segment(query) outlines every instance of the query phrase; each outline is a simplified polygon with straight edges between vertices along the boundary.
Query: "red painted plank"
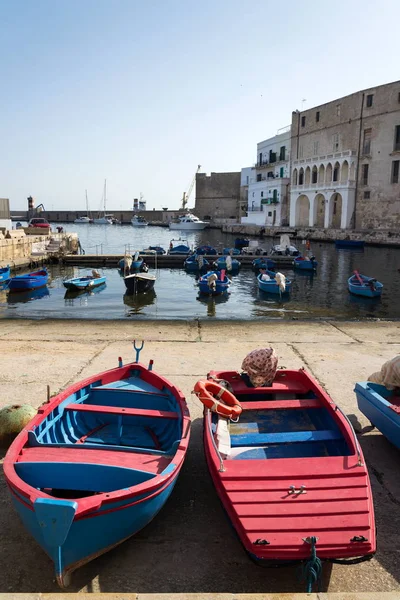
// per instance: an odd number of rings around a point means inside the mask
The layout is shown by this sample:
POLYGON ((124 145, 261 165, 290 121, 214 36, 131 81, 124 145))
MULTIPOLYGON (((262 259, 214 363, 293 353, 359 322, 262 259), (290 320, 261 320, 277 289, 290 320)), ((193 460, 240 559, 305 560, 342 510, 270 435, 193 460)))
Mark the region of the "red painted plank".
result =
POLYGON ((65 410, 87 412, 107 414, 112 414, 132 416, 157 418, 176 419, 179 417, 178 413, 169 411, 135 409, 87 404, 78 404, 72 403, 64 407, 65 410))
POLYGON ((251 401, 241 402, 242 409, 246 411, 251 410, 294 409, 322 408, 322 405, 319 399, 286 399, 284 400, 279 400, 251 401))
POLYGON ((367 482, 366 475, 360 471, 359 476, 348 476, 344 475, 341 477, 313 477, 309 474, 308 476, 300 475, 291 475, 282 479, 275 478, 253 479, 240 479, 223 482, 223 486, 227 492, 248 492, 279 491, 286 492, 290 485, 294 485, 298 488, 302 485, 306 485, 307 489, 335 491, 341 489, 352 489, 358 487, 367 487, 367 482))
POLYGON ((115 388, 111 387, 105 388, 107 387, 93 387, 91 391, 92 393, 94 392, 99 393, 97 392, 103 393, 112 391, 113 393, 115 392, 136 395, 141 394, 139 395, 155 396, 158 398, 162 397, 169 398, 167 394, 161 392, 155 392, 140 390, 135 390, 127 388, 121 387, 117 387, 115 388))
POLYGON ((81 445, 79 449, 75 447, 70 449, 66 448, 36 447, 23 449, 22 454, 18 457, 18 462, 58 462, 99 464, 117 466, 141 470, 156 473, 161 473, 168 465, 172 459, 164 456, 135 453, 130 452, 87 449, 81 445))
POLYGON ((362 514, 338 514, 336 515, 323 516, 313 515, 299 515, 291 516, 290 519, 279 518, 275 515, 270 517, 245 517, 240 519, 242 525, 247 532, 253 532, 261 530, 272 532, 277 531, 301 532, 308 535, 315 530, 324 531, 333 531, 343 529, 356 530, 368 526, 368 515, 362 514))
MULTIPOLYGON (((298 503, 323 500, 328 501, 333 500, 364 499, 368 497, 368 489, 366 484, 357 487, 353 486, 324 488, 322 489, 306 485, 307 494, 300 494, 296 496, 290 495, 291 498, 298 503)), ((290 486, 287 486, 283 489, 271 489, 259 491, 233 491, 227 492, 227 496, 233 504, 248 503, 270 503, 281 502, 289 497, 288 491, 290 486)), ((296 484, 296 489, 300 488, 300 484, 296 484)))
POLYGON ((295 477, 309 477, 313 479, 323 476, 330 477, 337 475, 348 476, 356 475, 359 473, 365 476, 366 472, 365 467, 357 467, 357 459, 354 455, 344 457, 320 457, 291 459, 245 460, 233 460, 225 461, 226 472, 219 474, 224 486, 227 480, 243 479, 244 480, 263 480, 268 479, 272 480, 287 479, 295 477))
MULTIPOLYGON (((298 517, 313 518, 317 516, 335 516, 347 514, 360 514, 369 512, 369 507, 366 499, 347 499, 347 501, 322 501, 300 502, 294 496, 290 496, 285 499, 275 503, 253 504, 235 504, 234 508, 238 516, 242 518, 249 517, 298 517)), ((305 498, 311 494, 300 495, 305 498)), ((291 528, 290 522, 286 527, 291 528)))

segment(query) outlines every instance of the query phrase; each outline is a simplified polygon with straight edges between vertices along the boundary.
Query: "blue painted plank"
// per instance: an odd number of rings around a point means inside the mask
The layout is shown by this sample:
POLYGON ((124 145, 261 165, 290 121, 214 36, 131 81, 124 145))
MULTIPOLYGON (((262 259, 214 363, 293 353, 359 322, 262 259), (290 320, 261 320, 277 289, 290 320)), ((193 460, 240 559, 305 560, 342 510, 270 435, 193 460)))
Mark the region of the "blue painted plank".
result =
POLYGON ((327 430, 321 430, 319 431, 308 431, 286 432, 266 434, 256 434, 234 435, 231 436, 231 443, 232 447, 247 446, 259 446, 267 444, 279 444, 318 441, 324 441, 341 439, 342 435, 339 431, 327 430))

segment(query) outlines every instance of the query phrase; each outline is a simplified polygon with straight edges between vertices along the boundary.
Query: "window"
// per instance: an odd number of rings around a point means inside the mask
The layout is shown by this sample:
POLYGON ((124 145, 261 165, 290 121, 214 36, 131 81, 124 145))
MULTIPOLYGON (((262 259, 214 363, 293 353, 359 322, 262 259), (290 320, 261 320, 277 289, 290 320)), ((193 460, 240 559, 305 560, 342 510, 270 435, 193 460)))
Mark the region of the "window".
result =
POLYGON ((318 173, 317 169, 315 169, 317 168, 313 169, 312 174, 312 183, 317 183, 318 173))
POLYGON ((303 145, 300 145, 299 148, 299 158, 303 158, 303 145))
POLYGON ((257 174, 257 182, 260 182, 261 180, 261 176, 262 178, 261 174, 257 174))
POLYGON ((314 156, 318 156, 319 154, 319 141, 314 141, 313 154, 314 156))
POLYGON ((299 174, 299 185, 303 185, 304 181, 304 173, 302 170, 299 174))
POLYGON ((283 178, 284 176, 284 167, 280 167, 280 170, 279 177, 283 178))
POLYGON ((363 166, 362 164, 362 185, 368 185, 368 176, 369 166, 368 164, 364 164, 363 166))
POLYGON ((254 194, 256 193, 252 192, 252 197, 254 197, 254 194))
POLYGON ((269 171, 267 174, 267 178, 274 178, 274 173, 273 171, 269 171))
POLYGON ((394 151, 400 151, 400 125, 399 125, 395 127, 395 132, 394 147, 394 151))
POLYGON ((284 161, 285 159, 285 155, 286 147, 284 146, 283 145, 280 149, 280 154, 279 159, 280 161, 284 161))
POLYGON ((364 194, 364 199, 370 199, 370 191, 365 191, 364 194))
POLYGON ((368 94, 366 98, 366 106, 368 107, 372 107, 373 103, 373 94, 368 94))
POLYGON ((336 107, 336 114, 339 118, 341 114, 341 104, 337 104, 336 107))
POLYGON ((400 91, 398 94, 398 103, 400 103, 400 91))
POLYGON ((339 134, 337 133, 335 134, 334 134, 332 138, 333 142, 333 151, 335 152, 339 150, 339 134))
POLYGON ((301 118, 301 126, 304 127, 305 127, 306 119, 305 115, 304 117, 303 115, 301 118))
POLYGON ((271 217, 272 216, 272 212, 268 212, 268 217, 271 217))
POLYGON ((249 182, 249 176, 246 176, 246 183, 248 186, 249 182))
POLYGON ((371 137, 372 129, 365 129, 364 132, 363 149, 363 153, 364 155, 368 155, 370 154, 371 146, 371 137))
POLYGON ((320 111, 317 111, 316 114, 316 122, 319 122, 320 118, 320 111))
POLYGON ((391 183, 399 183, 399 175, 400 161, 398 160, 392 162, 392 166, 391 183))
POLYGON ((337 166, 335 166, 333 172, 333 181, 336 182, 338 181, 339 167, 337 166))
POLYGON ((263 198, 263 191, 261 191, 261 198, 263 198))

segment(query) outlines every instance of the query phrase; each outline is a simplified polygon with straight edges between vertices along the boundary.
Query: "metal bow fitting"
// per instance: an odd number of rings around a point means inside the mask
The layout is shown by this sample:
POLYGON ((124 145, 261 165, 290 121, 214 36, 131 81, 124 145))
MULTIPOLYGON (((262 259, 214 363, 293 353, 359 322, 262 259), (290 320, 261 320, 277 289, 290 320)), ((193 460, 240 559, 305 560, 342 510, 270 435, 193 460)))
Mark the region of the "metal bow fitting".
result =
POLYGON ((136 357, 135 361, 136 363, 139 362, 140 353, 144 346, 144 340, 142 340, 141 346, 137 346, 136 344, 136 340, 133 340, 133 345, 134 349, 136 352, 136 357))

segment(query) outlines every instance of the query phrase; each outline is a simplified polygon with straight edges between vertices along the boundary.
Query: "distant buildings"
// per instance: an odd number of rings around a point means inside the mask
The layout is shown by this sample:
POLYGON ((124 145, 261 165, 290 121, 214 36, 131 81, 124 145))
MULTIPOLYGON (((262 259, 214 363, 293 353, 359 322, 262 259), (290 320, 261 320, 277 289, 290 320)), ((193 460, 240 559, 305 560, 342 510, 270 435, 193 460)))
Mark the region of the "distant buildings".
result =
POLYGON ((302 112, 293 111, 291 127, 284 132, 257 145, 257 165, 242 170, 241 195, 243 200, 247 194, 247 215, 241 219, 242 223, 270 226, 279 226, 289 224, 293 227, 307 227, 349 229, 400 229, 400 81, 358 92, 302 112))
POLYGON ((197 173, 196 178, 196 196, 195 207, 193 211, 200 219, 209 220, 215 224, 221 223, 227 219, 238 221, 242 213, 240 207, 240 196, 241 172, 213 173, 209 175, 202 173, 197 173))
POLYGON ((11 220, 9 204, 9 199, 5 198, 0 198, 0 227, 2 228, 11 229, 11 220))

